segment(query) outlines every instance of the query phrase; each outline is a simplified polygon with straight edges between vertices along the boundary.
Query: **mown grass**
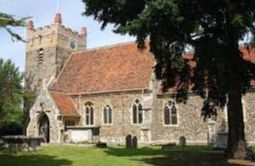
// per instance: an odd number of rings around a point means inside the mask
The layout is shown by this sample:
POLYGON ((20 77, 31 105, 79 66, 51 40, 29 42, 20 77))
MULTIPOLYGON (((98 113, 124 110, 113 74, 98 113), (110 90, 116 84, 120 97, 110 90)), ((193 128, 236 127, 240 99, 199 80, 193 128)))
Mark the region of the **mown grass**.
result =
MULTIPOLYGON (((216 151, 209 147, 196 146, 180 148, 181 147, 173 147, 167 150, 161 150, 161 148, 157 146, 153 147, 147 147, 136 149, 126 149, 122 147, 112 147, 104 149, 90 148, 71 146, 44 146, 41 150, 34 152, 25 152, 13 154, 0 152, 0 165, 3 166, 149 166, 204 166, 233 166, 226 162, 222 151, 216 151)), ((253 150, 255 151, 255 147, 253 150)))

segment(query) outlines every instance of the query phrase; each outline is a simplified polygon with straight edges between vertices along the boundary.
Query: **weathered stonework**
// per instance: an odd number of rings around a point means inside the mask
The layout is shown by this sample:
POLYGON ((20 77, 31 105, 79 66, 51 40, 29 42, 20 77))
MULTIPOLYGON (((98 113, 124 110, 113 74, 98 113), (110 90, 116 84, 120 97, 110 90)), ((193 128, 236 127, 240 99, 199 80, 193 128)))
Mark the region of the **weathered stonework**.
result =
POLYGON ((59 143, 63 141, 62 139, 62 135, 61 134, 64 129, 64 127, 63 123, 59 118, 59 111, 57 107, 52 98, 48 92, 47 89, 42 89, 34 104, 30 111, 30 122, 27 129, 27 135, 30 136, 38 136, 39 134, 39 120, 41 116, 45 113, 48 117, 50 126, 49 125, 50 135, 50 143, 59 143))
POLYGON ((177 104, 178 115, 177 116, 178 121, 177 125, 165 125, 164 122, 164 114, 163 110, 165 103, 172 97, 166 96, 160 96, 157 101, 157 109, 156 109, 153 117, 155 118, 152 133, 152 139, 156 142, 170 142, 177 143, 180 137, 184 136, 186 139, 188 144, 191 143, 191 144, 202 143, 206 144, 207 142, 207 132, 208 126, 206 122, 204 122, 200 111, 202 107, 202 100, 197 96, 190 96, 189 101, 188 99, 187 104, 177 104))
POLYGON ((243 95, 244 113, 245 131, 246 135, 246 139, 249 144, 255 144, 255 127, 254 129, 255 123, 255 103, 254 101, 255 97, 255 93, 253 90, 252 92, 248 92, 244 97, 243 95))
MULTIPOLYGON (((222 143, 223 147, 227 129, 227 116, 226 109, 218 110, 218 114, 217 118, 213 117, 204 121, 201 112, 203 101, 199 96, 193 94, 189 94, 189 98, 186 103, 176 103, 177 113, 177 124, 169 125, 164 125, 164 109, 165 105, 169 100, 173 100, 171 93, 158 94, 158 85, 154 74, 142 74, 137 78, 146 82, 132 89, 121 86, 130 86, 129 79, 118 82, 114 81, 110 87, 105 80, 103 85, 99 82, 104 78, 95 78, 96 81, 92 81, 93 86, 95 92, 91 91, 87 92, 85 87, 82 92, 77 92, 78 88, 74 88, 75 92, 61 91, 61 87, 55 89, 55 92, 62 93, 70 99, 71 107, 65 101, 60 103, 68 114, 63 115, 57 101, 51 95, 55 88, 50 89, 50 85, 58 81, 58 77, 64 77, 62 86, 72 84, 72 80, 68 80, 70 73, 63 76, 60 74, 65 71, 65 64, 69 64, 70 58, 75 51, 84 51, 86 48, 86 31, 85 29, 79 34, 61 25, 61 19, 59 19, 57 24, 53 24, 45 27, 36 29, 30 24, 28 32, 26 64, 26 84, 29 84, 30 89, 37 90, 38 96, 34 105, 30 111, 30 118, 31 120, 27 129, 27 135, 32 136, 39 136, 39 125, 40 117, 46 114, 50 125, 50 143, 75 142, 90 142, 97 141, 106 142, 110 144, 124 144, 127 136, 137 137, 138 143, 151 144, 180 143, 180 138, 185 138, 186 144, 209 144, 222 143), (133 124, 133 105, 136 99, 140 101, 142 106, 143 122, 140 124, 133 124), (85 103, 92 103, 94 112, 94 125, 86 125, 86 110, 85 103), (112 124, 104 124, 103 110, 106 105, 110 106, 112 110, 112 124), (44 49, 43 62, 39 65, 37 55, 40 48, 44 49), (104 85, 108 85, 109 91, 98 90, 97 88, 105 87, 104 85), (74 108, 79 115, 70 114, 70 108, 74 108), (93 85, 99 83, 95 89, 93 85), (111 90, 117 87, 121 89, 111 90), (99 133, 93 133, 98 129, 99 133)), ((147 63, 151 63, 151 59, 144 56, 140 53, 136 54, 143 60, 136 63, 132 63, 126 59, 123 61, 122 57, 108 55, 109 51, 114 54, 119 54, 118 49, 110 49, 104 48, 104 51, 92 50, 87 55, 80 54, 78 60, 71 63, 73 79, 81 78, 85 81, 94 77, 91 73, 84 74, 84 70, 78 72, 82 66, 89 66, 89 63, 81 63, 86 65, 75 65, 82 60, 89 62, 97 61, 93 66, 84 69, 87 70, 95 70, 94 67, 100 65, 111 74, 107 75, 109 83, 114 76, 119 76, 117 72, 111 68, 111 64, 107 64, 106 68, 99 57, 105 56, 103 63, 112 58, 116 58, 114 62, 119 62, 117 69, 126 66, 123 70, 128 76, 133 78, 133 84, 137 83, 134 71, 128 73, 133 66, 138 66, 144 59, 147 63), (91 55, 89 61, 82 58, 91 55), (93 60, 93 54, 97 54, 93 60), (80 77, 83 73, 85 77, 80 77), (105 50, 108 54, 104 55, 105 50)), ((243 98, 246 139, 249 144, 255 144, 255 132, 254 128, 255 124, 255 104, 253 101, 255 97, 255 91, 250 90, 243 98)), ((120 48, 128 48, 127 55, 138 53, 132 50, 132 45, 120 48)), ((147 64, 141 64, 139 70, 140 72, 145 68, 147 64)), ((76 80, 80 87, 85 84, 76 80)), ((102 71, 96 71, 102 74, 100 76, 106 77, 102 71)))
MULTIPOLYGON (((140 138, 141 141, 142 128, 145 126, 142 124, 133 124, 132 119, 132 105, 136 99, 143 101, 144 97, 145 98, 151 95, 148 93, 143 94, 143 91, 135 91, 133 92, 128 92, 110 93, 90 95, 78 96, 74 96, 74 100, 79 106, 79 112, 81 116, 79 125, 85 126, 85 110, 84 106, 86 102, 91 102, 94 104, 95 116, 94 120, 95 122, 95 126, 100 126, 100 140, 105 141, 109 143, 120 143, 124 144, 125 137, 130 134, 136 136, 140 138), (113 111, 112 124, 103 124, 103 109, 105 105, 110 105, 113 111)), ((151 110, 145 110, 144 113, 144 117, 143 121, 148 122, 151 117, 151 110)))
POLYGON ((34 136, 39 136, 39 120, 41 116, 46 114, 48 118, 50 126, 49 131, 50 139, 50 143, 59 143, 63 141, 64 129, 64 118, 60 116, 59 108, 57 106, 47 89, 51 81, 55 79, 59 74, 70 55, 74 52, 86 49, 87 46, 86 41, 87 33, 85 28, 82 29, 81 33, 77 33, 66 27, 61 24, 62 23, 61 14, 57 13, 55 23, 48 26, 42 27, 35 29, 32 21, 29 22, 27 31, 26 52, 25 84, 28 89, 36 92, 37 96, 36 100, 33 106, 30 111, 30 121, 29 125, 27 129, 27 135, 34 136))
MULTIPOLYGON (((71 96, 76 105, 81 116, 79 120, 76 124, 78 126, 86 126, 85 121, 85 108, 84 106, 86 102, 92 102, 94 105, 94 126, 100 127, 100 141, 115 144, 124 144, 126 136, 129 135, 136 136, 139 143, 150 144, 177 143, 179 142, 180 137, 185 137, 187 144, 209 144, 210 134, 214 142, 217 140, 217 133, 221 133, 226 131, 226 122, 224 110, 219 110, 217 118, 204 121, 201 115, 202 100, 199 96, 191 95, 185 105, 181 103, 177 104, 178 112, 178 125, 164 125, 164 114, 163 109, 166 102, 170 99, 172 99, 170 95, 158 96, 157 100, 156 110, 143 110, 143 124, 133 124, 132 119, 132 104, 137 98, 141 101, 151 96, 152 92, 144 93, 141 91, 135 91, 131 92, 125 92, 84 95, 75 95, 71 96), (103 124, 103 109, 105 105, 110 105, 113 111, 112 116, 112 124, 103 124)), ((31 120, 28 130, 28 134, 34 136, 38 136, 38 121, 41 111, 45 112, 49 117, 51 125, 51 142, 58 143, 63 141, 62 136, 64 128, 64 120, 58 118, 59 110, 50 96, 47 91, 43 90, 40 94, 31 110, 30 116, 31 120), (45 104, 43 111, 40 105, 41 102, 47 103, 45 104)), ((252 100, 255 96, 255 92, 249 92, 242 98, 245 102, 245 125, 247 142, 250 144, 254 144, 254 140, 255 134, 253 129, 255 116, 253 109, 254 108, 252 100)))
POLYGON ((70 56, 72 52, 78 51, 87 49, 86 42, 87 32, 83 31, 80 33, 74 32, 70 29, 65 27, 61 24, 56 23, 51 25, 40 28, 34 29, 33 26, 28 28, 26 46, 26 66, 25 70, 26 86, 33 90, 37 91, 38 94, 42 85, 40 84, 44 81, 48 82, 52 75, 57 76, 63 67, 65 63, 70 56), (38 61, 38 55, 41 49, 42 51, 42 61, 40 64, 38 61))

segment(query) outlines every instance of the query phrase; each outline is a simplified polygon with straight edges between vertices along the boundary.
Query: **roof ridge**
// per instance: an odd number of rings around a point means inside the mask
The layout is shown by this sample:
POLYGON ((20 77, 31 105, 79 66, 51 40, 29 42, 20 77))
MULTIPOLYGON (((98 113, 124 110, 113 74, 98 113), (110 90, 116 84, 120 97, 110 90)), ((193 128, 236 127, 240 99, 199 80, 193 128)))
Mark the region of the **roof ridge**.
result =
MULTIPOLYGON (((105 49, 114 48, 127 45, 131 44, 135 44, 137 42, 134 40, 130 40, 132 41, 128 41, 117 43, 107 45, 95 47, 84 50, 79 51, 75 51, 70 54, 73 55, 77 55, 75 54, 85 53, 93 51, 105 49)), ((194 51, 190 51, 183 53, 184 55, 187 54, 194 54, 194 51)), ((246 45, 244 44, 239 44, 240 49, 244 46, 246 45)))
POLYGON ((77 54, 90 52, 94 51, 107 49, 120 47, 123 46, 137 43, 133 40, 131 41, 129 41, 118 43, 107 45, 96 47, 91 48, 84 50, 80 51, 76 51, 72 53, 71 54, 71 55, 75 55, 77 54))

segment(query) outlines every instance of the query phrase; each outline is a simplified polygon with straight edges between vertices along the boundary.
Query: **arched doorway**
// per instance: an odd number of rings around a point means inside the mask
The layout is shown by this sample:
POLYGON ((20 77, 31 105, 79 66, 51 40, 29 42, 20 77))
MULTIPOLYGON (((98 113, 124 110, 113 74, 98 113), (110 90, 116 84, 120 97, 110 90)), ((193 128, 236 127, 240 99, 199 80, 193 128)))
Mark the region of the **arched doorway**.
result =
POLYGON ((44 113, 42 113, 40 117, 38 122, 39 130, 39 135, 44 137, 44 142, 49 143, 50 139, 50 131, 49 127, 50 125, 48 116, 44 113))

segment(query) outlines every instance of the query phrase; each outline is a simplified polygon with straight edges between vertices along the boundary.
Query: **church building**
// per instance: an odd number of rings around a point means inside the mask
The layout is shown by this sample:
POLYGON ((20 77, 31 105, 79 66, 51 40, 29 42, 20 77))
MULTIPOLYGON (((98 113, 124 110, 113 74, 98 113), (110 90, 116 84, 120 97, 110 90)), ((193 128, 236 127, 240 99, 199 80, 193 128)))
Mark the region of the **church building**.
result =
MULTIPOLYGON (((179 143, 179 140, 185 138, 187 144, 223 144, 226 142, 227 130, 227 115, 226 110, 219 111, 217 118, 212 118, 205 121, 201 115, 201 111, 203 100, 198 96, 190 93, 189 98, 185 104, 176 102, 171 91, 164 93, 159 89, 158 82, 155 78, 153 68, 156 63, 154 57, 147 49, 143 51, 138 50, 135 42, 124 43, 91 49, 87 49, 87 30, 84 26, 79 33, 73 31, 62 24, 61 13, 56 13, 54 24, 39 28, 35 28, 32 21, 28 22, 27 32, 26 55, 26 65, 25 74, 27 87, 36 92, 37 96, 35 102, 30 111, 30 120, 27 130, 27 136, 43 136, 48 143, 82 143, 105 142, 109 144, 124 144, 128 136, 136 137, 141 144, 154 144, 179 143)), ((247 141, 250 145, 255 143, 255 101, 255 93, 251 89, 243 98, 245 128, 247 141)), ((255 57, 255 51, 252 51, 250 57, 255 57)))

